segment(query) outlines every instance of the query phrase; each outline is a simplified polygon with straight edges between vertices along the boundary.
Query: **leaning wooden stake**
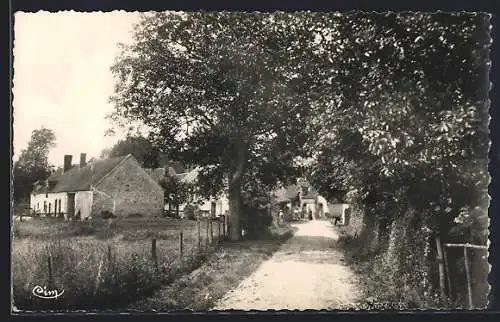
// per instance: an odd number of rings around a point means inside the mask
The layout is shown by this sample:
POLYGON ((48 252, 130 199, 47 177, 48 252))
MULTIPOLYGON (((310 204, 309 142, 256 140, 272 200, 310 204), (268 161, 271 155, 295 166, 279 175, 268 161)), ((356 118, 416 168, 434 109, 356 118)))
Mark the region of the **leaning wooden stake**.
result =
POLYGON ((451 279, 449 269, 449 263, 448 263, 446 247, 443 247, 444 264, 445 268, 447 285, 447 294, 450 299, 452 296, 452 290, 451 279))
POLYGON ((445 272, 443 256, 442 252, 442 248, 440 238, 439 236, 436 236, 436 241, 437 259, 439 267, 439 282, 440 294, 442 298, 445 298, 445 272))
POLYGON ((467 247, 464 247, 464 261, 466 273, 467 282, 468 298, 469 309, 471 309, 473 308, 472 297, 471 280, 469 264, 467 247))

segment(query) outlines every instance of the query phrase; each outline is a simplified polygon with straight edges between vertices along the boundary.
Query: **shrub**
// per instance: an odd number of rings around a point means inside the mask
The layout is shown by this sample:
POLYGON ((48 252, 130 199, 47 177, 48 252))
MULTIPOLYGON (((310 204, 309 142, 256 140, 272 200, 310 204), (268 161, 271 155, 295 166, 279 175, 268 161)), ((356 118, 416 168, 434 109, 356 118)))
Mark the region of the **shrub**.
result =
POLYGON ((101 218, 106 219, 112 218, 116 218, 116 217, 112 212, 105 210, 106 211, 102 211, 100 215, 101 218))
POLYGON ((186 218, 191 220, 195 220, 197 216, 197 213, 198 207, 194 205, 190 204, 189 204, 185 206, 184 210, 184 214, 186 218))
POLYGON ((140 213, 131 213, 127 215, 127 218, 140 218, 144 217, 144 215, 140 213))

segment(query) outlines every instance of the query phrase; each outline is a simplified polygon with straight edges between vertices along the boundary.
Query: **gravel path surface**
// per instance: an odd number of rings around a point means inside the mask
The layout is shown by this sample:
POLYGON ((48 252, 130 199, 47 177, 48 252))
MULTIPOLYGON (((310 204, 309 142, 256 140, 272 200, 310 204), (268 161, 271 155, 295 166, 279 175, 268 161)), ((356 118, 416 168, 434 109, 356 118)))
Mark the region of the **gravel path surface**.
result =
POLYGON ((354 308, 359 295, 356 277, 344 263, 343 254, 335 247, 338 236, 330 222, 316 220, 294 225, 298 229, 295 233, 269 260, 264 263, 235 289, 227 293, 217 304, 213 309, 218 310, 249 310, 286 309, 290 310, 323 309, 345 309, 354 308))

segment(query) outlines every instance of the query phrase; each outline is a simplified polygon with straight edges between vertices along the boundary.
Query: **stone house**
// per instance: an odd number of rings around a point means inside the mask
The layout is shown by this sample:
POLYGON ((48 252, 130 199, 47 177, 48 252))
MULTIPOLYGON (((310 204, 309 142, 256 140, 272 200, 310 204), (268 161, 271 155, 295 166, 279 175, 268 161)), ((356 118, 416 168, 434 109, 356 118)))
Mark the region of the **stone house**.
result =
POLYGON ((278 189, 274 192, 274 196, 282 211, 285 217, 299 219, 323 219, 336 217, 340 217, 340 224, 346 224, 345 215, 349 205, 333 200, 329 202, 315 190, 307 180, 303 179, 299 179, 297 184, 284 187, 278 189))
POLYGON ((45 181, 35 183, 34 189, 30 197, 30 205, 34 212, 41 215, 55 215, 67 218, 78 217, 82 219, 99 215, 106 211, 118 216, 125 216, 136 214, 151 216, 161 215, 163 207, 163 190, 143 169, 135 158, 130 154, 126 156, 94 161, 86 163, 86 154, 81 153, 79 165, 72 165, 72 155, 64 155, 64 167, 55 172, 45 181))

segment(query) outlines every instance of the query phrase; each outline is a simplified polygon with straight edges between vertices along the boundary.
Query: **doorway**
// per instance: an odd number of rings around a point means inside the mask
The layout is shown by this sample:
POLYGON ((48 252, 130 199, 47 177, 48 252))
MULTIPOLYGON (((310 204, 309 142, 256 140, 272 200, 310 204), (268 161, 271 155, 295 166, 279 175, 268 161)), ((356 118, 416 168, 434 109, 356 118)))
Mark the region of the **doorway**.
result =
POLYGON ((69 217, 74 216, 75 208, 75 193, 68 193, 67 208, 67 213, 69 217))
POLYGON ((211 207, 210 214, 211 218, 215 218, 216 214, 216 202, 214 201, 211 202, 211 207))
POLYGON ((323 203, 319 203, 318 206, 318 218, 319 218, 323 219, 324 217, 324 210, 323 206, 324 207, 323 203))

